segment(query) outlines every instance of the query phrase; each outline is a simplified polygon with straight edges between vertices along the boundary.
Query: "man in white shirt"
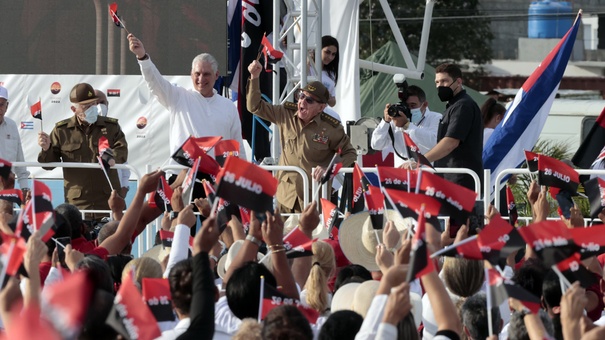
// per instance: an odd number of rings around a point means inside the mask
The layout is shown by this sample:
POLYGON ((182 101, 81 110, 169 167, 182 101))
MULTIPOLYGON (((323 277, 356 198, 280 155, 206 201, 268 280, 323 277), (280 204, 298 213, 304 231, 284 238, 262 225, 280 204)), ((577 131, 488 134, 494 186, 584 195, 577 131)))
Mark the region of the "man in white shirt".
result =
POLYGON ((394 164, 397 168, 404 163, 403 157, 408 157, 402 132, 407 133, 419 148, 421 153, 425 154, 436 145, 437 139, 437 132, 442 115, 429 110, 425 92, 418 86, 413 85, 408 87, 408 98, 406 102, 411 111, 412 116, 410 121, 403 112, 398 112, 398 116, 392 117, 388 114, 389 103, 386 106, 384 112, 384 118, 373 132, 371 140, 371 147, 376 150, 383 150, 383 159, 390 152, 394 152, 393 143, 395 147, 394 164), (389 128, 393 131, 394 143, 389 134, 389 128))
MULTIPOLYGON (((8 90, 0 85, 0 158, 12 162, 24 162, 24 155, 20 136, 15 122, 11 119, 5 116, 8 108, 9 103, 8 90)), ((13 167, 13 170, 17 178, 19 186, 25 193, 29 187, 28 178, 30 174, 25 167, 13 167)), ((10 188, 2 188, 6 190, 10 188)))
MULTIPOLYGON (((214 57, 206 53, 200 54, 193 59, 191 71, 191 76, 194 89, 188 90, 171 84, 168 80, 164 79, 146 52, 143 43, 133 35, 129 33, 128 37, 130 50, 138 59, 142 75, 152 94, 156 96, 160 104, 170 111, 170 151, 171 155, 179 148, 188 137, 221 136, 225 139, 235 139, 240 145, 239 157, 246 159, 241 129, 241 124, 238 111, 233 102, 217 93, 213 86, 219 75, 217 62, 214 57)), ((171 160, 172 164, 177 164, 171 160)))

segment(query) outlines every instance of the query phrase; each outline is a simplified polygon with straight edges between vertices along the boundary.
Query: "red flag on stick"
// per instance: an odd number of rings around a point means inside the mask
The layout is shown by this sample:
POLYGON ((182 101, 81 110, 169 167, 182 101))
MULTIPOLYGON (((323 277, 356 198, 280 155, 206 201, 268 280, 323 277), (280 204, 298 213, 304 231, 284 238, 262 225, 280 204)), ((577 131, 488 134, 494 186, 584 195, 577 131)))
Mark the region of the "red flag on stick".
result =
POLYGON ((272 68, 268 68, 269 64, 275 64, 280 61, 283 57, 283 52, 274 49, 272 45, 264 34, 261 43, 262 49, 262 53, 264 57, 264 67, 266 72, 270 72, 273 71, 272 68))
POLYGON ((407 282, 410 282, 417 278, 419 278, 435 270, 435 266, 430 257, 428 246, 426 242, 426 231, 424 214, 425 210, 423 205, 420 211, 416 231, 412 240, 412 251, 410 255, 410 267, 408 270, 407 282))
POLYGON ((268 211, 273 212, 273 198, 277 190, 277 180, 270 173, 256 165, 236 157, 231 156, 226 159, 225 165, 217 177, 218 185, 216 192, 217 196, 225 199, 232 203, 255 211, 261 213, 268 211))
POLYGON ((131 34, 130 33, 125 26, 123 22, 120 18, 117 13, 117 8, 118 6, 116 2, 115 2, 109 5, 109 16, 117 27, 122 28, 126 31, 127 34, 131 34))

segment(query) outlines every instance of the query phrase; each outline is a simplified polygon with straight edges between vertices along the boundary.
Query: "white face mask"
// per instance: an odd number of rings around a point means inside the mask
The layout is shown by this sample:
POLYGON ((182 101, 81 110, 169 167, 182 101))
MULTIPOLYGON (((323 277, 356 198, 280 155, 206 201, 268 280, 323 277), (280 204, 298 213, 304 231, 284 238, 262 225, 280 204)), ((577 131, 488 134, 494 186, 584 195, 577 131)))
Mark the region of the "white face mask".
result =
POLYGON ((101 117, 106 117, 108 112, 108 108, 107 105, 103 104, 99 104, 97 105, 98 109, 98 115, 103 116, 101 117))
POLYGON ((90 124, 94 124, 97 120, 99 114, 99 110, 98 105, 93 105, 87 109, 84 113, 85 117, 84 118, 85 121, 90 124))
POLYGON ((420 108, 410 109, 412 115, 411 120, 412 123, 417 124, 422 118, 423 114, 420 108))

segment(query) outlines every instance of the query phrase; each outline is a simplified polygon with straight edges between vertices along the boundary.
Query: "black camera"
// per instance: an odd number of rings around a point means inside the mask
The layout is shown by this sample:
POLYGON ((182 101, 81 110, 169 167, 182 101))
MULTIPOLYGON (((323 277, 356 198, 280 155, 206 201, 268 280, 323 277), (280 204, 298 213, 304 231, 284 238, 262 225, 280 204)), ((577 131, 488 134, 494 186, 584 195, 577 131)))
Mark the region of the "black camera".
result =
POLYGON ((400 103, 390 104, 387 114, 391 117, 399 117, 401 111, 410 121, 412 116, 411 111, 406 102, 409 96, 408 91, 408 84, 404 75, 402 74, 395 74, 393 77, 393 81, 398 89, 398 96, 400 103))

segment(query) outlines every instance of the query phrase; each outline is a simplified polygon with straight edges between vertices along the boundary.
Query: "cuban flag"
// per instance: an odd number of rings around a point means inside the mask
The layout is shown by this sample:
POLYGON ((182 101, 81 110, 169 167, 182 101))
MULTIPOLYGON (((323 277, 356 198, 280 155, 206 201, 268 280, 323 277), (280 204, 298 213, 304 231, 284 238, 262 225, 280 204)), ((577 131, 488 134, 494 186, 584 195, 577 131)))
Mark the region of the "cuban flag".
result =
POLYGON ((581 21, 581 11, 575 20, 574 24, 557 45, 541 63, 525 82, 507 111, 504 118, 499 124, 487 142, 483 150, 483 167, 491 171, 491 182, 493 184, 498 173, 505 169, 518 167, 525 161, 524 150, 531 150, 537 141, 549 113, 560 83, 569 60, 581 21))

